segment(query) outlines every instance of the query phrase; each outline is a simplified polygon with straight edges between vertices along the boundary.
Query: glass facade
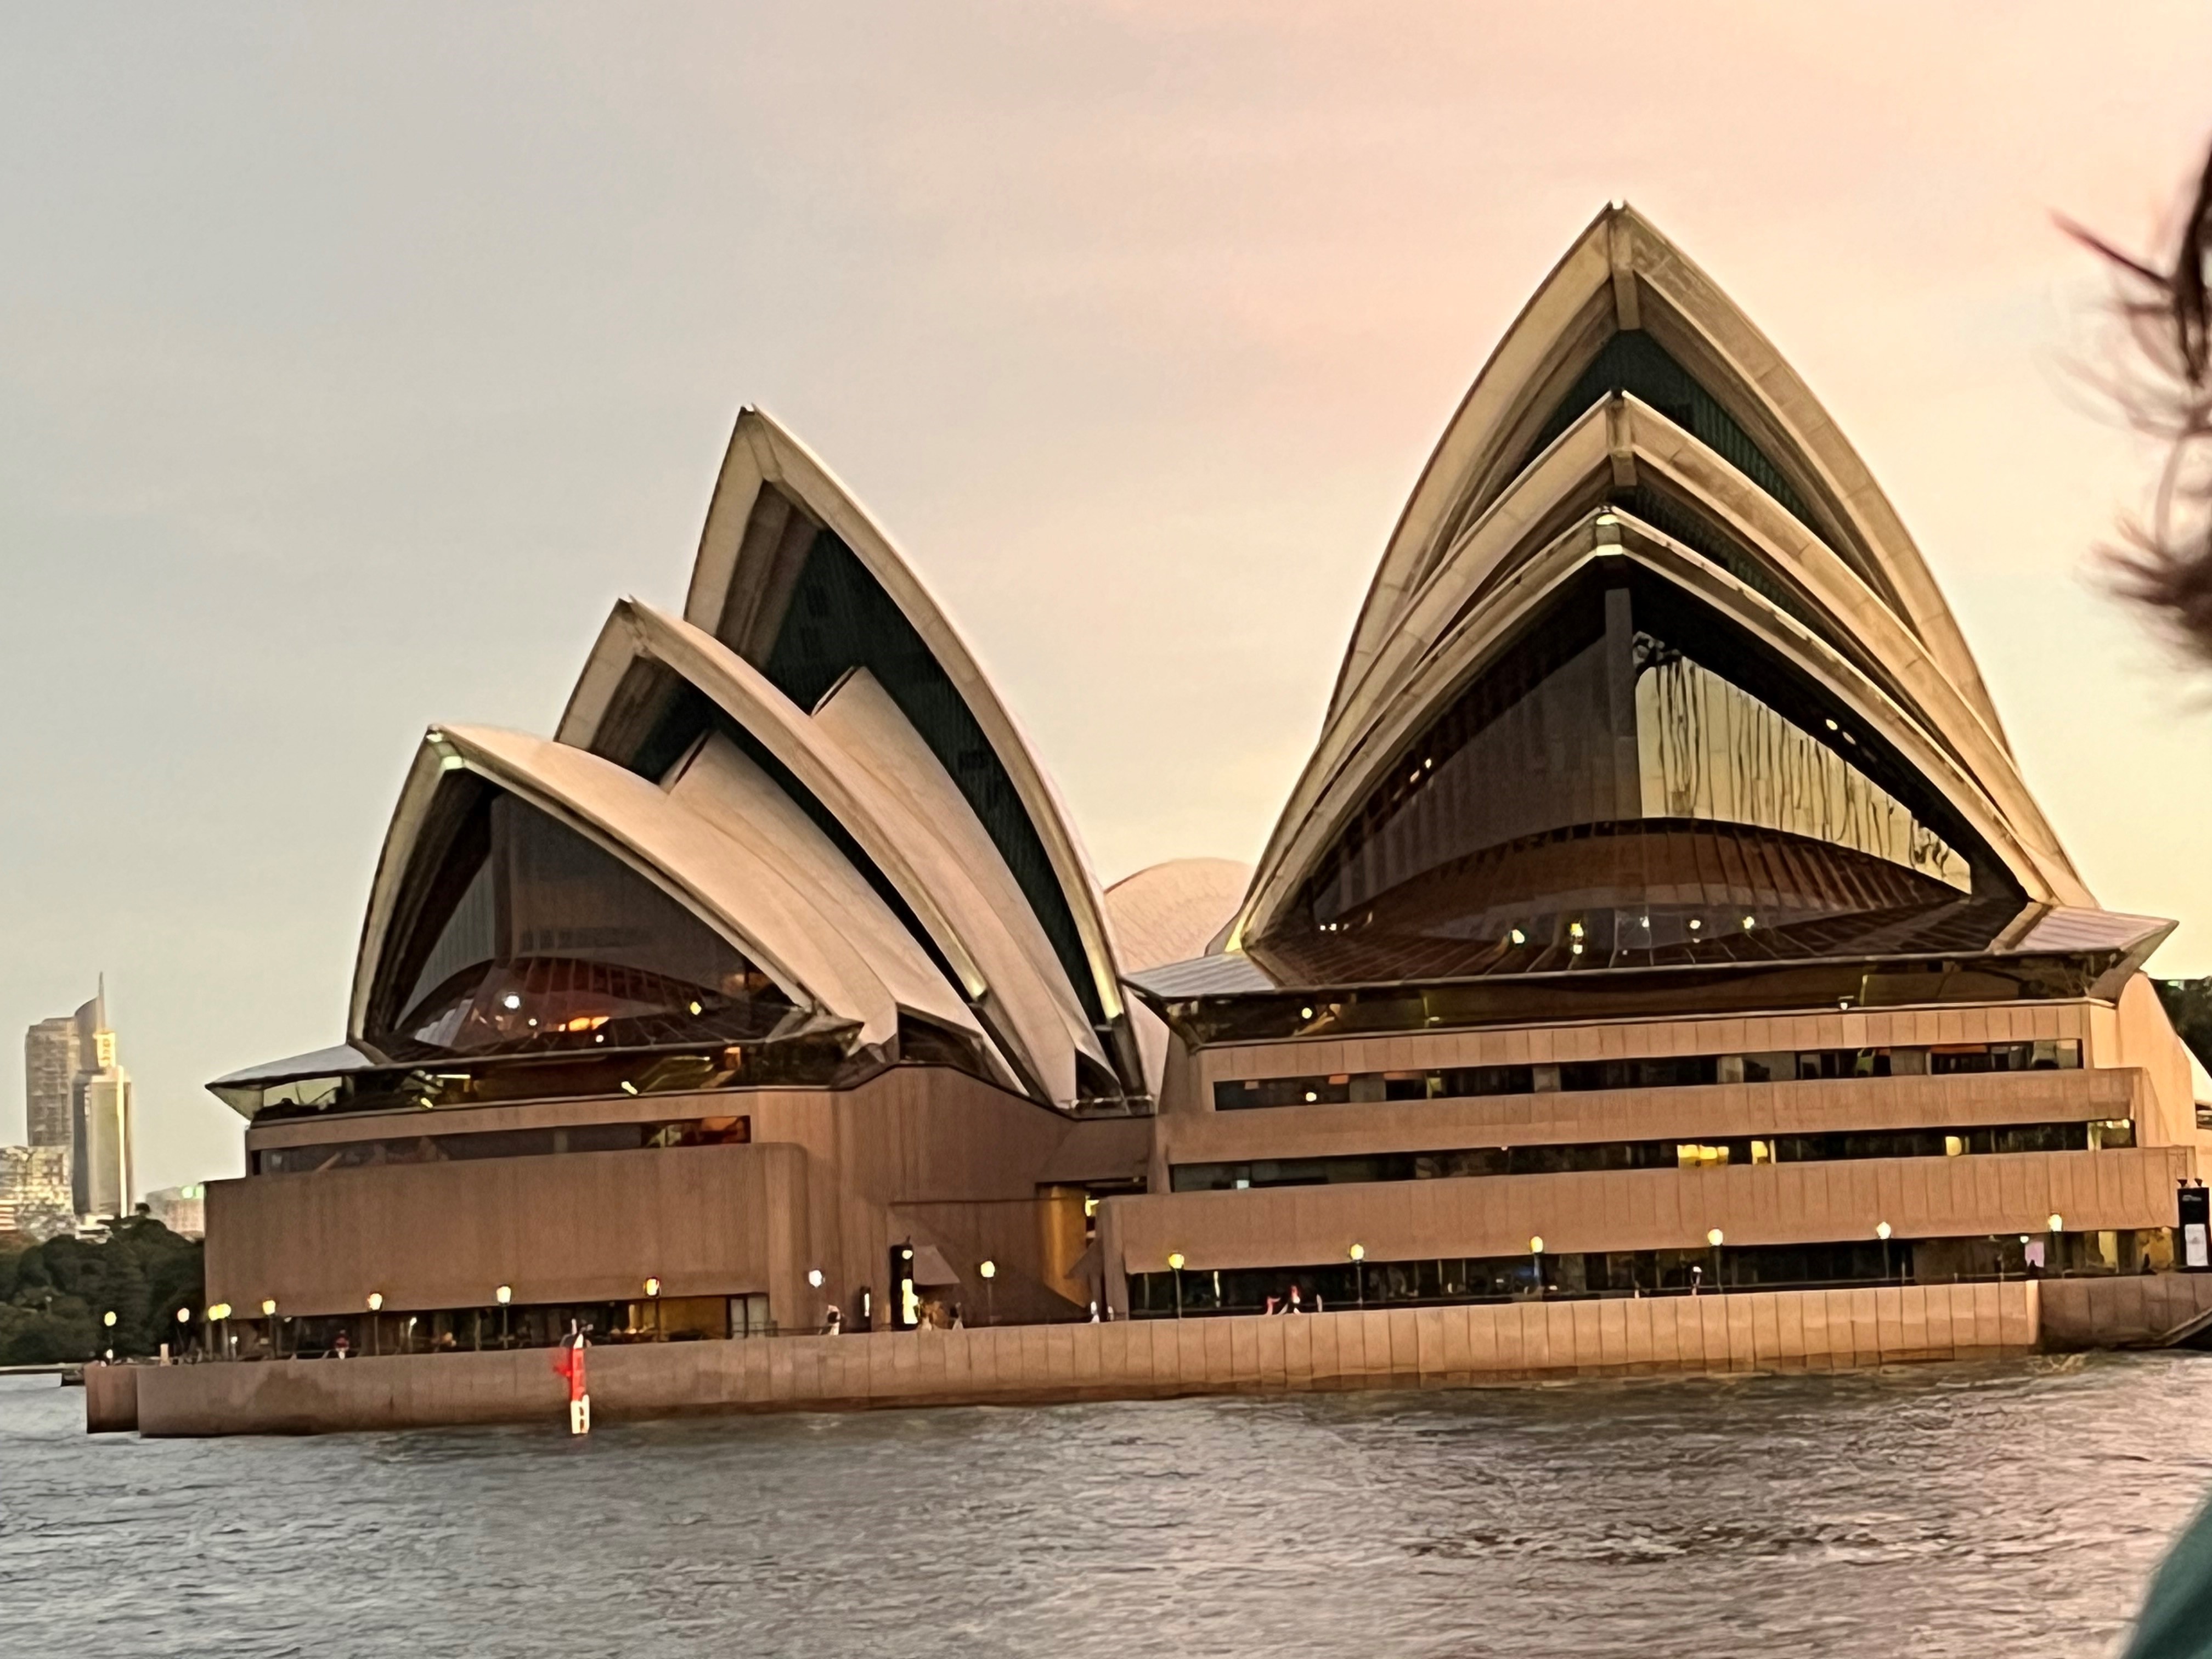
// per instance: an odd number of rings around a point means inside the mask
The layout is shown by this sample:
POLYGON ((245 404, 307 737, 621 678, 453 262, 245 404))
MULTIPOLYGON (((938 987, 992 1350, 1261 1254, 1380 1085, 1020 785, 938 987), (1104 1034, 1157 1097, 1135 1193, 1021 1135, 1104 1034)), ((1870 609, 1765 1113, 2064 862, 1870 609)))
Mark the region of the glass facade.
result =
POLYGON ((663 1297, 628 1302, 496 1305, 415 1311, 393 1310, 270 1319, 236 1318, 217 1324, 211 1343, 216 1357, 244 1360, 353 1358, 553 1347, 578 1328, 596 1346, 722 1340, 795 1334, 775 1323, 765 1293, 691 1297, 663 1297))
POLYGON ((1212 1094, 1215 1110, 1322 1104, 1452 1098, 1565 1091, 1659 1088, 1721 1084, 2079 1069, 2081 1047, 2077 1038, 2002 1042, 1629 1058, 1546 1064, 1438 1068, 1425 1071, 1365 1072, 1217 1081, 1212 1094))
POLYGON ((1835 954, 1847 935, 1871 952, 1940 919, 1956 918, 1984 944, 2022 902, 2015 885, 1941 798, 1844 707, 1701 603, 1647 572, 1584 575, 1399 753, 1305 884, 1295 921, 1255 944, 1255 956, 1298 983, 1664 965, 1835 954))
POLYGON ((1614 332, 1558 403, 1523 458, 1522 471, 1593 405, 1616 393, 1627 393, 1667 417, 1725 459, 1803 525, 1818 533, 1820 527, 1801 496, 1779 468, 1720 402, 1647 332, 1638 330, 1614 332))
POLYGON ((713 1041, 738 1042, 765 1038, 793 1011, 788 999, 730 943, 641 874, 544 812, 501 791, 485 789, 457 825, 438 867, 417 890, 421 905, 402 946, 391 955, 372 1012, 389 1022, 369 1030, 369 1040, 397 1060, 673 1046, 713 1041))
POLYGON ((750 1138, 750 1120, 741 1115, 647 1122, 591 1124, 555 1127, 422 1134, 264 1149, 252 1155, 250 1172, 258 1175, 293 1174, 328 1170, 471 1160, 483 1158, 747 1144, 750 1138))
POLYGON ((1290 1267, 1131 1273, 1128 1310, 1136 1318, 1289 1312, 1293 1286, 1300 1312, 1523 1300, 1643 1297, 1911 1283, 1928 1284, 2138 1273, 2172 1260, 2170 1229, 2142 1229, 2114 1232, 1878 1240, 1874 1238, 1797 1244, 1326 1263, 1290 1267))
POLYGON ((2133 1123, 2123 1120, 1888 1130, 1860 1130, 1698 1140, 1660 1139, 1604 1143, 1546 1144, 1173 1165, 1171 1191, 1205 1191, 1619 1170, 1708 1169, 1773 1164, 2095 1150, 2133 1146, 2133 1123))

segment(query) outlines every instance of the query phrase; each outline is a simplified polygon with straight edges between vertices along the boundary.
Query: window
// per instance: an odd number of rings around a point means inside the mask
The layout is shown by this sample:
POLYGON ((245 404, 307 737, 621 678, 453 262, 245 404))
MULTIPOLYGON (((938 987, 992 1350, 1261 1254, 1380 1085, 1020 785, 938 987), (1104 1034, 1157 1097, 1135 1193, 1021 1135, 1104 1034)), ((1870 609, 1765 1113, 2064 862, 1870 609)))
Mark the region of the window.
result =
POLYGON ((1555 408, 1524 458, 1522 468, 1595 404, 1624 391, 1663 415, 1720 454, 1808 528, 1819 529, 1804 502, 1780 471, 1724 407, 1647 331, 1622 331, 1612 335, 1555 408))
POLYGON ((2124 1120, 2112 1122, 2065 1122, 1972 1127, 1954 1133, 1942 1129, 1859 1130, 1707 1142, 1669 1139, 1589 1143, 1559 1143, 1284 1159, 1175 1164, 1170 1168, 1170 1191, 1182 1192, 1647 1170, 1705 1170, 1745 1165, 2094 1150, 2133 1145, 2133 1123, 2124 1120))
POLYGON ((1532 1066, 1496 1066, 1219 1081, 1213 1085, 1214 1109, 1474 1097, 1555 1090, 1653 1089, 1720 1084, 1874 1079, 1949 1072, 1996 1073, 2080 1068, 2081 1047, 2078 1039, 1920 1048, 1910 1047, 1634 1058, 1532 1066))
POLYGON ((1700 600, 1649 572, 1586 573, 1399 753, 1307 881, 1295 921, 1255 943, 1297 981, 1318 984, 1848 953, 1857 948, 1839 920, 1856 917, 1885 954, 1916 948, 1899 924, 1938 925, 1984 945, 2022 902, 2008 875, 1935 790, 1850 709, 1700 600))
POLYGON ((651 1122, 588 1124, 559 1127, 415 1135, 264 1149, 252 1156, 252 1173, 262 1175, 290 1174, 326 1170, 569 1153, 748 1144, 750 1119, 740 1115, 651 1122))
POLYGON ((463 817, 438 866, 416 890, 420 901, 411 933, 390 959, 373 1006, 371 1040, 398 1060, 657 1047, 765 1037, 792 1009, 785 995, 732 945, 653 882, 583 836, 512 795, 486 788, 463 817))

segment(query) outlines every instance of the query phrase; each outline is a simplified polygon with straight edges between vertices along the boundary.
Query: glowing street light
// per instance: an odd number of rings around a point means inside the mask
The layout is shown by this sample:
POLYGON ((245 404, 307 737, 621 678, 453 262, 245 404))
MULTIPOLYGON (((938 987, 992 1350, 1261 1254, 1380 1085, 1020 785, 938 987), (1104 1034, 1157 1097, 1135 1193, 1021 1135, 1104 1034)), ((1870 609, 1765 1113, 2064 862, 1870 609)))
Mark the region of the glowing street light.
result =
POLYGON ((810 1269, 806 1276, 809 1286, 818 1291, 823 1284, 823 1275, 822 1270, 817 1267, 810 1269))
POLYGON ((495 1289, 495 1297, 497 1304, 503 1307, 508 1305, 511 1302, 513 1293, 511 1285, 501 1285, 495 1289))
POLYGON ((368 1309, 373 1313, 380 1310, 384 1302, 384 1298, 380 1291, 371 1291, 366 1298, 368 1309))
POLYGON ((1364 1309, 1364 1260, 1365 1254, 1364 1243, 1355 1242, 1350 1245, 1347 1254, 1354 1267, 1355 1275, 1356 1298, 1358 1306, 1364 1309))
POLYGON ((994 1284, 997 1270, 995 1261, 988 1259, 979 1263, 978 1271, 985 1284, 987 1297, 987 1324, 995 1324, 994 1284))
POLYGON ((1724 1241, 1724 1234, 1719 1227, 1710 1229, 1705 1237, 1713 1253, 1712 1278, 1717 1293, 1723 1288, 1723 1277, 1721 1249, 1724 1241))
POLYGON ((1883 1277, 1886 1281, 1891 1277, 1891 1258, 1889 1244, 1893 1231, 1890 1224, 1884 1220, 1877 1223, 1875 1231, 1882 1246, 1883 1258, 1883 1277))
POLYGON ((1186 1259, 1182 1253, 1177 1251, 1170 1253, 1167 1261, 1174 1278, 1176 1318, 1182 1318, 1182 1301, 1181 1291, 1181 1275, 1186 1259))

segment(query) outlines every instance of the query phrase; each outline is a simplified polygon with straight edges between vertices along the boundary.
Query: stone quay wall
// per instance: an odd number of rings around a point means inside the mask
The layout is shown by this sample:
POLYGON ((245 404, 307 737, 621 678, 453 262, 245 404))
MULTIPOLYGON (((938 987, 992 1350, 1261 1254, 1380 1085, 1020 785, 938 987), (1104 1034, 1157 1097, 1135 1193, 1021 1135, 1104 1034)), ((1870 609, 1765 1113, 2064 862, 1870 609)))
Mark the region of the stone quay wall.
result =
POLYGON ((2212 1273, 2181 1273, 2044 1280, 2041 1288, 2039 1318, 2043 1348, 2061 1352, 2153 1346, 2212 1310, 2212 1273))
MULTIPOLYGON (((1386 1310, 1276 1317, 1238 1316, 611 1346, 590 1350, 589 1378, 595 1419, 637 1419, 700 1413, 1045 1402, 1502 1383, 1587 1376, 1821 1369, 1989 1357, 2033 1351, 2039 1344, 2039 1285, 2016 1282, 1386 1310)), ((565 1422, 565 1382, 551 1370, 552 1350, 131 1368, 128 1382, 88 1370, 88 1425, 161 1436, 330 1432, 475 1424, 565 1422)))

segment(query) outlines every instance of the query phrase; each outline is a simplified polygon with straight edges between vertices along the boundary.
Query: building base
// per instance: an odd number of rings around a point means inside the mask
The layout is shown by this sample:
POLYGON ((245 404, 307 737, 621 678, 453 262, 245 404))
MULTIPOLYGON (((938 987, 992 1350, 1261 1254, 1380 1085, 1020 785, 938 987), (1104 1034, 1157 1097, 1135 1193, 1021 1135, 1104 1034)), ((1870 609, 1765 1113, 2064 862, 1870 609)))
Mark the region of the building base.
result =
MULTIPOLYGON (((1993 1357, 2035 1350, 2040 1337, 2039 1284, 2016 1282, 1423 1308, 1273 1317, 1226 1317, 611 1346, 591 1351, 594 1418, 613 1421, 702 1413, 1019 1403, 1477 1385, 1590 1376, 1814 1370, 1993 1357)), ((566 1427, 566 1385, 545 1349, 370 1358, 91 1369, 88 1373, 88 1426, 161 1436, 335 1432, 499 1423, 566 1427)))

